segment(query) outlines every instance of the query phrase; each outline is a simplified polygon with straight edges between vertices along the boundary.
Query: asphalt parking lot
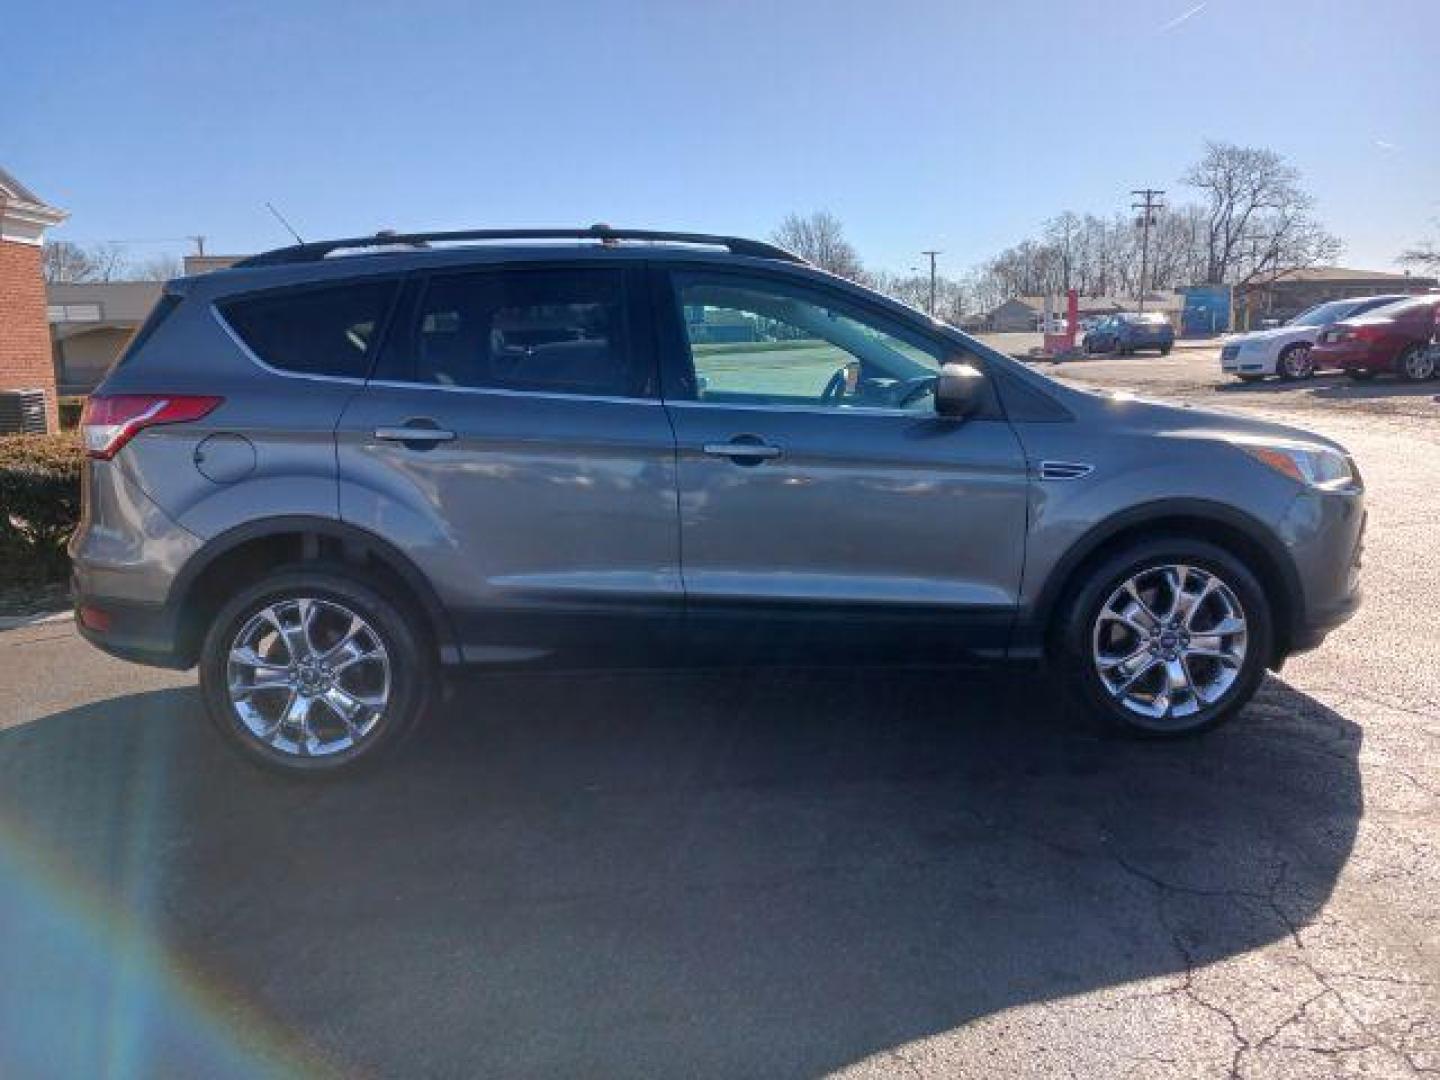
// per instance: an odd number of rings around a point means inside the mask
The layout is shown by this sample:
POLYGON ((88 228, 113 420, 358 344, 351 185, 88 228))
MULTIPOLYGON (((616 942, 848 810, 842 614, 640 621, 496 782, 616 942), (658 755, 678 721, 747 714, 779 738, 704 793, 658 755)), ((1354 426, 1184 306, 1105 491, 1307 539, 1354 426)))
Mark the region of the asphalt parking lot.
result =
POLYGON ((1286 419, 1338 438, 1356 454, 1371 491, 1363 609, 1319 651, 1293 660, 1234 724, 1198 741, 1158 745, 1114 741, 1090 728, 1044 681, 977 673, 851 670, 471 677, 394 763, 372 776, 314 788, 271 779, 234 762, 204 728, 192 677, 127 666, 89 649, 62 621, 0 631, 0 1075, 254 1075, 1037 1076, 1411 1076, 1440 1068, 1440 386, 1355 385, 1323 376, 1307 384, 1221 387, 1214 349, 1180 349, 1166 359, 1087 360, 1043 369, 1066 379, 1286 419))

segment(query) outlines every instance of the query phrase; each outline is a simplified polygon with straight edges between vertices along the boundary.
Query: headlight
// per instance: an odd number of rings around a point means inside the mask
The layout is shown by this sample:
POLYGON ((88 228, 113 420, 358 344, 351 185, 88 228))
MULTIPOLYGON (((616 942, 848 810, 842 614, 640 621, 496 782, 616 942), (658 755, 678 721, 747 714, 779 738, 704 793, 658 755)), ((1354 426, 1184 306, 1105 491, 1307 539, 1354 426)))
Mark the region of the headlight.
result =
POLYGON ((1305 485, 1320 488, 1336 488, 1359 484, 1359 476, 1350 459, 1342 453, 1327 448, 1269 444, 1237 443, 1238 448, 1267 466, 1305 485))

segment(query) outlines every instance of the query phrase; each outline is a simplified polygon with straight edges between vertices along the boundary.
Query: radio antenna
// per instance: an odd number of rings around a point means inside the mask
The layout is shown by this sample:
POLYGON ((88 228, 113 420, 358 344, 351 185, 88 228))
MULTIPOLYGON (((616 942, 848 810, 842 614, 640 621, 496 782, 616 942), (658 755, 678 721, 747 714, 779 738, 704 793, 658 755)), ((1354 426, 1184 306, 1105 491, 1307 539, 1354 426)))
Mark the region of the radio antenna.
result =
POLYGON ((268 201, 264 204, 269 211, 294 238, 298 244, 304 244, 303 240, 296 230, 292 227, 290 223, 276 208, 271 202, 268 201))

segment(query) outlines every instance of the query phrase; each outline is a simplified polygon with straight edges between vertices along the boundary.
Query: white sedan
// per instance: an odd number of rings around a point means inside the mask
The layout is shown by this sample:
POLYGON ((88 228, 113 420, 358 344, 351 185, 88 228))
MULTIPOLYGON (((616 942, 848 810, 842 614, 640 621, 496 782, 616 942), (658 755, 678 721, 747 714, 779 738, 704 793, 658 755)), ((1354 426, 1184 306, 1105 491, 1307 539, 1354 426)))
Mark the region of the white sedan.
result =
POLYGON ((1336 300, 1320 304, 1296 316, 1280 327, 1232 336, 1225 339, 1221 352, 1221 367, 1224 374, 1234 375, 1245 381, 1255 381, 1275 374, 1284 379, 1310 378, 1315 372, 1309 353, 1320 333, 1332 324, 1392 303, 1409 298, 1402 295, 1386 295, 1336 300))

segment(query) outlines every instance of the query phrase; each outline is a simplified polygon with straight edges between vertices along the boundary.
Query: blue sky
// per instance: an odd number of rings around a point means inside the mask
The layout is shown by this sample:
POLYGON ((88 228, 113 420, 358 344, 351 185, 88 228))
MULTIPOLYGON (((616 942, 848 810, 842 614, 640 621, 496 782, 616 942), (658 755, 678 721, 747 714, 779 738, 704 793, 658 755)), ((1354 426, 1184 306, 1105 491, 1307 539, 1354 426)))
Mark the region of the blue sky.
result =
MULTIPOLYGON (((55 235, 85 242, 207 235, 210 251, 250 251, 288 241, 262 204, 272 199, 307 238, 398 228, 607 222, 767 235, 787 211, 827 208, 838 214, 869 265, 904 272, 926 247, 943 248, 942 268, 960 270, 1035 231, 1043 219, 1064 208, 1105 213, 1127 206, 1130 188, 1153 186, 1184 196, 1177 179, 1208 137, 1277 149, 1302 169, 1323 221, 1346 241, 1345 264, 1384 269, 1405 245, 1440 232, 1440 62, 1436 0, 1374 0, 1364 5, 1316 0, 1000 0, 992 3, 812 0, 599 3, 406 0, 276 0, 272 3, 8 0, 0 97, 0 163, 73 216, 55 235)), ((137 256, 186 247, 174 241, 134 247, 137 256)))

